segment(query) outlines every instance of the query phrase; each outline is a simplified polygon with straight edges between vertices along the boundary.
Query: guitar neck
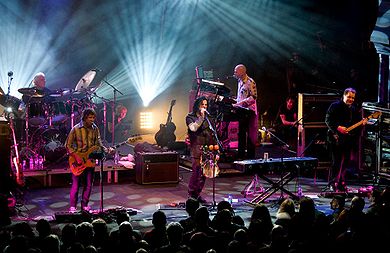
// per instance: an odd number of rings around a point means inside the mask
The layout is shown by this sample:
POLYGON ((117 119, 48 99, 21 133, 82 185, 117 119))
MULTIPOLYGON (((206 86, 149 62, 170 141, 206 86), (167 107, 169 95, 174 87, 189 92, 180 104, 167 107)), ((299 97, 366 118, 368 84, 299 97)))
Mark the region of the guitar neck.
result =
POLYGON ((360 126, 361 124, 362 126, 362 124, 365 119, 362 120, 347 128, 346 131, 348 131, 348 132, 360 126))

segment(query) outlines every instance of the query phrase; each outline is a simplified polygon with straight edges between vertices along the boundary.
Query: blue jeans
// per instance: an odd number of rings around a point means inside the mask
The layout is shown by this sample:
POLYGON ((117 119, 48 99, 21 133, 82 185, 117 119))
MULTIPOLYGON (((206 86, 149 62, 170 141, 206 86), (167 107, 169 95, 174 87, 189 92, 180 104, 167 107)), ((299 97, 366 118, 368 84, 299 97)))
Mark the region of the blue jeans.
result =
POLYGON ((81 175, 77 176, 76 177, 73 173, 72 176, 72 185, 70 193, 70 206, 73 207, 77 207, 79 188, 81 183, 83 186, 82 193, 81 208, 88 206, 88 204, 94 180, 94 168, 86 168, 82 173, 81 175))

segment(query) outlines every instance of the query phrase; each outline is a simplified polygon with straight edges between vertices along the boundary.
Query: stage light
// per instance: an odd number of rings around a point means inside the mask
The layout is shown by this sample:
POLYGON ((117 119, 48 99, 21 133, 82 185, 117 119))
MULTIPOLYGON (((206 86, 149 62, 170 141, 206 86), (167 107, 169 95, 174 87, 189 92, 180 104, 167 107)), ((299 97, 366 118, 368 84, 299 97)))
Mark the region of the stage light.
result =
POLYGON ((140 129, 144 129, 142 130, 148 129, 152 129, 153 127, 153 116, 152 112, 140 112, 140 129))

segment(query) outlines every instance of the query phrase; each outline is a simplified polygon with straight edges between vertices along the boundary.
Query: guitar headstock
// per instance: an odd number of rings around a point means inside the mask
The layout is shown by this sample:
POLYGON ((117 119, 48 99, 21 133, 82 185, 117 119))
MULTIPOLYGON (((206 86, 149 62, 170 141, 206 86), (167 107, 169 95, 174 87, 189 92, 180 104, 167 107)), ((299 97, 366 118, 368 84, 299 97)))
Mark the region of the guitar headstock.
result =
POLYGON ((142 140, 142 136, 138 135, 133 135, 135 136, 129 137, 126 141, 126 143, 130 143, 129 144, 139 140, 142 140))

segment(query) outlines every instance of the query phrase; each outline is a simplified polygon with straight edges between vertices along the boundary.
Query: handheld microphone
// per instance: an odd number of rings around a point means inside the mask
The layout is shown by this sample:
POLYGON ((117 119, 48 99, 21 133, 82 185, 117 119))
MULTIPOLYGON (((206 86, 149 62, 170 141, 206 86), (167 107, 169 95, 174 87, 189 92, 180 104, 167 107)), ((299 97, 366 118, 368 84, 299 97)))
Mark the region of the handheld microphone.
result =
POLYGON ((208 116, 210 116, 210 113, 206 110, 208 109, 202 108, 201 111, 202 111, 208 116))
POLYGON ((263 126, 261 129, 266 132, 268 132, 268 130, 266 129, 267 128, 263 126))
POLYGON ((96 72, 101 72, 102 70, 98 68, 93 68, 95 69, 91 69, 96 72))

